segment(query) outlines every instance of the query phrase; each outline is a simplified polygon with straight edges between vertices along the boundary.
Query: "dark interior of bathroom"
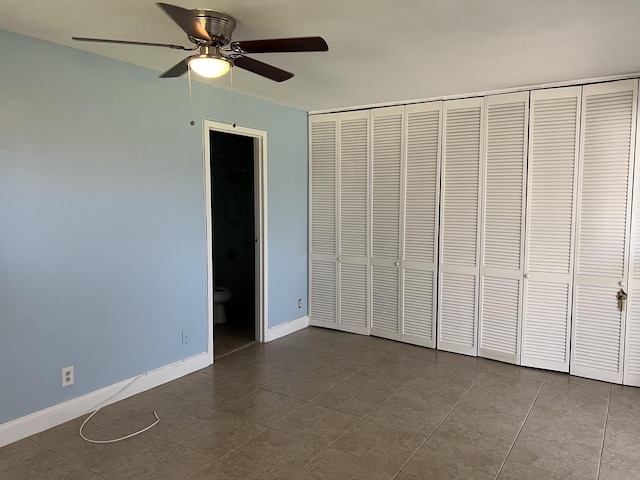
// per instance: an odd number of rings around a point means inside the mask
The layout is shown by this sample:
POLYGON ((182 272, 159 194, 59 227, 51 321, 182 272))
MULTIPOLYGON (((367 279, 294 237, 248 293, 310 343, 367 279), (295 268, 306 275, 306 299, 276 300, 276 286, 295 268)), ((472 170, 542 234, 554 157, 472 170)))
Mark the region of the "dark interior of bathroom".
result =
POLYGON ((254 184, 254 147, 252 138, 220 132, 211 132, 211 185, 214 279, 214 285, 228 287, 231 291, 231 297, 224 305, 227 323, 214 323, 214 353, 217 358, 255 340, 255 219, 254 184))

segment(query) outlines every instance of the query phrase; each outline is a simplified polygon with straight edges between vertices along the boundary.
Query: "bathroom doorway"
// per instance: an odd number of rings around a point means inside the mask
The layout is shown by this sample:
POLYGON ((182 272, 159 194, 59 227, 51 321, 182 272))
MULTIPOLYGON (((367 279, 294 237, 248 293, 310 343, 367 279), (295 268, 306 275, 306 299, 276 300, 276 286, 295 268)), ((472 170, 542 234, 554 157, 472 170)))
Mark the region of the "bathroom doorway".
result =
POLYGON ((205 163, 208 199, 207 229, 209 249, 209 275, 210 327, 213 343, 213 353, 216 358, 264 338, 262 280, 264 274, 263 253, 264 226, 263 215, 264 182, 263 139, 252 135, 240 127, 205 122, 205 136, 209 161, 205 163))

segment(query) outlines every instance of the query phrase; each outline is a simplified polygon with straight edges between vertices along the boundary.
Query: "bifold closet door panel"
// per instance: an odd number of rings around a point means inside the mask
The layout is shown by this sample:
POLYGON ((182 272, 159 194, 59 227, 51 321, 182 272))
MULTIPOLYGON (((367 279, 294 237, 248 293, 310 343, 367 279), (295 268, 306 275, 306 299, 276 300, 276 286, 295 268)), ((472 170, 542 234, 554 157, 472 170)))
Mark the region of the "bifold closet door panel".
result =
POLYGON ((485 154, 483 160, 484 186, 483 190, 482 257, 480 271, 479 344, 479 356, 517 364, 520 358, 521 308, 523 268, 526 167, 529 103, 529 92, 511 94, 490 96, 485 99, 485 154))
POLYGON ((580 167, 578 188, 576 258, 576 281, 574 287, 573 321, 570 372, 576 375, 622 384, 626 309, 618 310, 617 295, 619 291, 627 292, 627 281, 629 262, 631 197, 633 156, 635 141, 637 92, 637 79, 583 87, 580 167))
POLYGON ((484 97, 460 100, 445 101, 443 105, 443 140, 440 254, 439 263, 437 344, 439 349, 469 355, 477 355, 477 339, 479 263, 479 252, 481 176, 480 162, 483 152, 484 97))
POLYGON ((309 117, 310 150, 310 262, 309 267, 310 301, 309 310, 310 324, 332 328, 337 328, 337 186, 336 182, 337 168, 337 115, 330 114, 309 117))
MULTIPOLYGON (((625 353, 623 383, 627 385, 640 386, 640 222, 640 162, 636 153, 634 165, 633 198, 630 264, 628 292, 626 327, 625 344, 625 353)), ((636 128, 636 148, 637 148, 640 136, 640 129, 636 128)))
POLYGON ((402 197, 404 201, 402 264, 402 293, 401 340, 405 342, 434 348, 436 336, 437 257, 438 239, 440 152, 442 113, 442 101, 405 107, 406 134, 404 188, 402 197))
POLYGON ((401 186, 401 176, 403 152, 404 122, 404 107, 377 108, 371 111, 372 150, 371 154, 372 164, 372 209, 372 227, 371 278, 372 286, 371 309, 371 334, 400 341, 400 286, 401 186))
POLYGON ((340 330, 363 334, 369 334, 369 279, 368 254, 368 173, 369 151, 369 112, 346 112, 338 115, 338 235, 338 314, 337 325, 340 330))
POLYGON ((581 86, 531 91, 527 191, 526 226, 522 333, 521 344, 521 365, 567 372, 569 368, 569 341, 571 329, 571 307, 573 283, 574 235, 579 133, 581 104, 581 86))

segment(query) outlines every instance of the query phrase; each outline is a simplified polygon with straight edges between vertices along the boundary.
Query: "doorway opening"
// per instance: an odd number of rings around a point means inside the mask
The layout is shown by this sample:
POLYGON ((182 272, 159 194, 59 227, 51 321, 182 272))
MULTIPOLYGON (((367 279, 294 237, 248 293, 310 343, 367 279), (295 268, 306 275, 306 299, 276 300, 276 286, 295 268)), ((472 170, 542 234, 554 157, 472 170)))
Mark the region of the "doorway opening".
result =
POLYGON ((209 322, 210 339, 213 343, 213 357, 219 357, 257 341, 263 341, 265 320, 264 298, 265 220, 264 216, 265 180, 265 132, 206 121, 205 126, 205 171, 207 206, 208 282, 209 322))

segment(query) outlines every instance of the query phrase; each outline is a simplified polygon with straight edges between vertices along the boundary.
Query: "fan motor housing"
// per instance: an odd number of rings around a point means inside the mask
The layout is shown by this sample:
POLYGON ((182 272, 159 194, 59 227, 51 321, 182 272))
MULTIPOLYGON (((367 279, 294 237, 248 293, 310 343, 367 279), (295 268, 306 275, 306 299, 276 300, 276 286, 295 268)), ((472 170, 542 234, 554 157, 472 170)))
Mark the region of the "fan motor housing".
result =
MULTIPOLYGON (((236 26, 236 20, 232 17, 224 13, 214 11, 205 9, 199 9, 193 11, 196 17, 211 37, 210 45, 226 46, 230 43, 233 32, 236 26)), ((203 40, 195 39, 199 41, 193 43, 201 43, 203 40)))

